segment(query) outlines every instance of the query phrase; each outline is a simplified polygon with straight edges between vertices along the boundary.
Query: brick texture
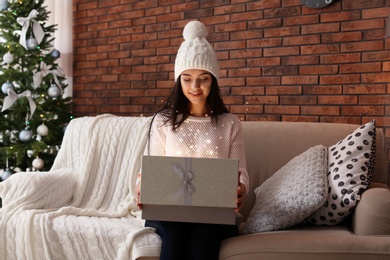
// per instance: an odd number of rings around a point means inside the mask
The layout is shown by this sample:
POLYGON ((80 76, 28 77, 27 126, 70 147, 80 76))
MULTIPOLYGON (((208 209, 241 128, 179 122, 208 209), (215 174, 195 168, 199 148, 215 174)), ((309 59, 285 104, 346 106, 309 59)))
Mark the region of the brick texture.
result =
POLYGON ((123 0, 74 0, 73 5, 74 17, 74 112, 76 116, 94 115, 108 113, 126 116, 149 116, 163 104, 173 84, 173 66, 177 50, 182 40, 182 29, 188 21, 196 19, 204 22, 209 31, 209 40, 216 50, 221 66, 220 85, 224 100, 231 112, 243 120, 338 122, 362 124, 375 119, 379 127, 385 129, 386 136, 390 137, 390 42, 385 39, 385 29, 390 11, 390 1, 378 0, 350 0, 336 1, 326 8, 312 9, 302 6, 299 0, 268 0, 264 1, 238 0, 201 1, 123 0))

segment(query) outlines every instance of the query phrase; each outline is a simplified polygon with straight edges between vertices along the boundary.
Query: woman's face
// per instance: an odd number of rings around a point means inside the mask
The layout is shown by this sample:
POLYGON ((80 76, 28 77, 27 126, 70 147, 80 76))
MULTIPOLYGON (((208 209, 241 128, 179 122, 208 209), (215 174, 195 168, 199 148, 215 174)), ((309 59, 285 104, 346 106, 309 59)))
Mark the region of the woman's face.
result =
POLYGON ((207 113, 207 98, 210 92, 212 81, 212 76, 208 71, 196 69, 189 69, 191 70, 186 70, 182 72, 180 79, 183 93, 187 98, 190 102, 191 108, 192 113, 207 113))

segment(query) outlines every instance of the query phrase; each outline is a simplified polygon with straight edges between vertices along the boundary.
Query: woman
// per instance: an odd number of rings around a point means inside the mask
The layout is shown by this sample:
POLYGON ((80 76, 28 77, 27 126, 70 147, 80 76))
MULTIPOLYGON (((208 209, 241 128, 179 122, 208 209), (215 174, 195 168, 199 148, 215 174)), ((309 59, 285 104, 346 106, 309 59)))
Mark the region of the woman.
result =
MULTIPOLYGON (((237 189, 237 214, 247 192, 249 181, 245 160, 244 147, 240 120, 235 116, 229 113, 222 100, 218 85, 219 69, 218 61, 214 50, 206 39, 208 33, 205 26, 200 21, 192 21, 185 26, 183 34, 185 40, 180 47, 175 62, 175 79, 176 83, 163 109, 156 113, 151 126, 147 154, 156 155, 214 158, 233 158, 239 160, 240 182, 237 189)), ((185 259, 218 259, 220 242, 225 239, 239 234, 236 225, 225 225, 156 221, 147 220, 145 225, 156 229, 157 234, 162 237, 162 246, 160 258, 164 260, 185 259)), ((141 173, 137 181, 137 189, 139 194, 141 173)))

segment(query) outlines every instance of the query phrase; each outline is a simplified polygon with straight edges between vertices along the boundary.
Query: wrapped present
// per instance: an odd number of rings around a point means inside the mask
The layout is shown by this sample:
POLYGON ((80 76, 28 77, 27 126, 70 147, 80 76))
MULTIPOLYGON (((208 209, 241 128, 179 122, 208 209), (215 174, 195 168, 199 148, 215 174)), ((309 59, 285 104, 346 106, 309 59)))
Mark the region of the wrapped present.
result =
POLYGON ((156 220, 224 224, 235 224, 235 211, 236 205, 238 178, 238 160, 228 159, 200 158, 155 156, 143 156, 142 163, 141 197, 142 211, 142 218, 149 220, 156 220))

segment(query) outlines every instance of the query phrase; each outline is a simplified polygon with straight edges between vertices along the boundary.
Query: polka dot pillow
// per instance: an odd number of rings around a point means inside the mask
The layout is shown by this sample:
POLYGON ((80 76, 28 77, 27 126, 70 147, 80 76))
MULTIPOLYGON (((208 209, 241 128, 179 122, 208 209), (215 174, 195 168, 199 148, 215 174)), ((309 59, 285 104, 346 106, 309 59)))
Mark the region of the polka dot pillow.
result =
POLYGON ((328 160, 329 164, 328 171, 328 197, 324 205, 308 218, 307 221, 313 224, 320 225, 334 225, 340 223, 344 218, 350 214, 360 199, 361 195, 368 187, 371 181, 375 159, 375 140, 376 136, 375 125, 375 121, 371 121, 355 130, 354 132, 336 144, 328 148, 328 160))

